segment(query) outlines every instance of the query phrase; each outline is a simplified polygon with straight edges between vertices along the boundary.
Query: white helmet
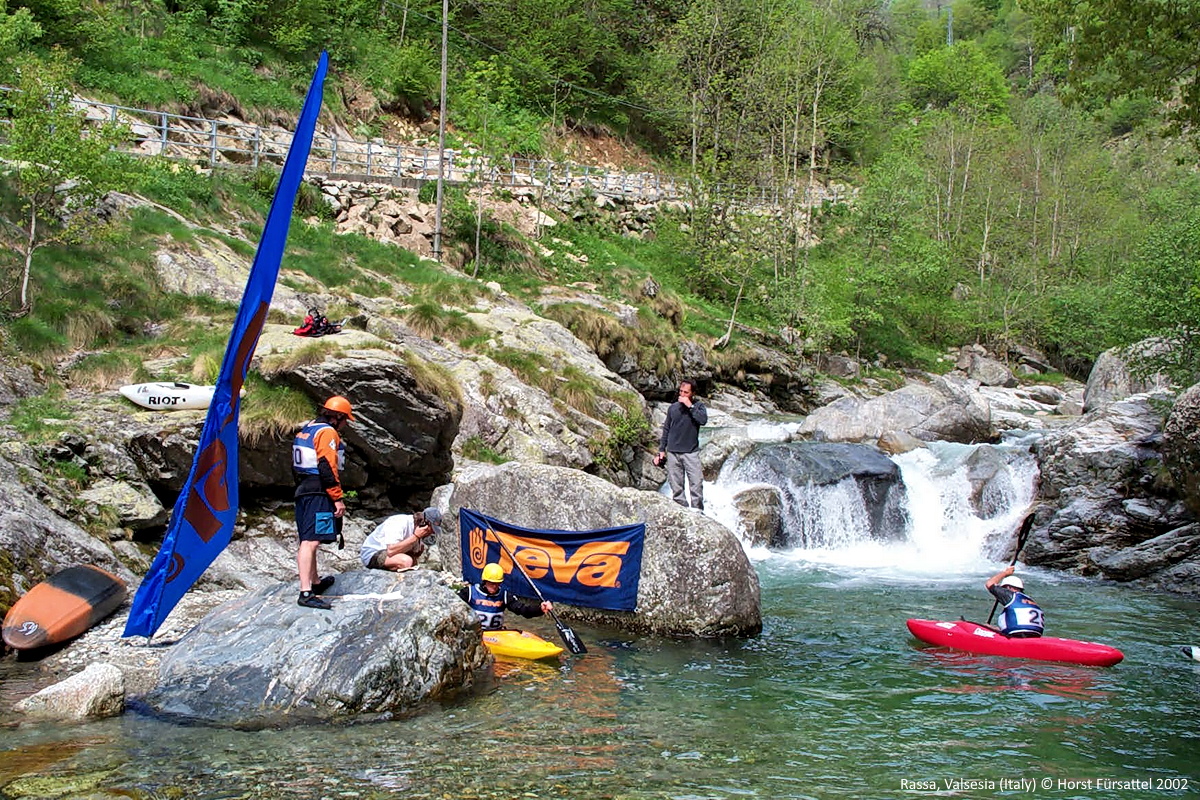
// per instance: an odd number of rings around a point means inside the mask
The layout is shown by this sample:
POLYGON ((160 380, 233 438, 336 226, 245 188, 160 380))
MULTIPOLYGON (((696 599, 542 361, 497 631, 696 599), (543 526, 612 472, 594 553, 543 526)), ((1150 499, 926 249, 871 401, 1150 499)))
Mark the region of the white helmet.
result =
POLYGON ((1021 579, 1014 575, 1009 575, 1000 581, 999 585, 1003 587, 1009 587, 1023 592, 1023 583, 1021 579))

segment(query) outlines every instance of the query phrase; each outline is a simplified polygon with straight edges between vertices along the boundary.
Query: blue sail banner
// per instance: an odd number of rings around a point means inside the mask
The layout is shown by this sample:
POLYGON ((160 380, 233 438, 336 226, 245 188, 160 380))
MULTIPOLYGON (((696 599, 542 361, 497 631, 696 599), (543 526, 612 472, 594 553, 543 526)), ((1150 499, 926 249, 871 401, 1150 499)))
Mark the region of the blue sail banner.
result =
POLYGON ((224 357, 190 472, 175 504, 171 520, 160 549, 136 593, 123 636, 153 636, 173 607, 230 542, 238 510, 238 426, 241 390, 271 302, 288 233, 295 199, 306 165, 320 108, 328 62, 327 54, 322 52, 305 101, 266 221, 224 357))
POLYGON ((461 539, 463 576, 469 583, 478 583, 483 567, 488 563, 498 563, 505 572, 504 588, 517 595, 534 596, 529 583, 513 563, 515 559, 548 600, 579 606, 613 610, 636 611, 645 529, 644 523, 612 528, 582 531, 529 529, 510 524, 468 509, 460 509, 458 516, 461 539))

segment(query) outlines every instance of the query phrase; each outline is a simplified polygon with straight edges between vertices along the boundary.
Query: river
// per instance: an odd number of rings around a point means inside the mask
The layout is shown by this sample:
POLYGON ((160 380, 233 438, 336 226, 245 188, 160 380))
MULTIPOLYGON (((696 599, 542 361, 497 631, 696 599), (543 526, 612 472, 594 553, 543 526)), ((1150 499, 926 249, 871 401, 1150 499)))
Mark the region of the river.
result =
MULTIPOLYGON (((921 646, 905 630, 906 617, 985 619, 993 603, 981 584, 1008 559, 988 552, 998 529, 1013 529, 1032 490, 1027 460, 1015 458, 1009 508, 989 521, 974 520, 961 502, 957 463, 964 452, 945 447, 937 456, 901 456, 913 526, 904 541, 881 543, 853 534, 808 549, 748 549, 761 579, 765 630, 753 639, 693 642, 640 637, 576 625, 590 653, 555 664, 501 664, 496 680, 478 694, 400 721, 245 732, 176 725, 134 715, 79 726, 27 725, 1 727, 0 797, 282 798, 539 798, 703 800, 746 798, 919 797, 1162 798, 1200 795, 1200 666, 1180 650, 1200 640, 1195 624, 1200 602, 1044 571, 1022 569, 1029 590, 1046 611, 1051 634, 1111 643, 1124 651, 1126 660, 1112 668, 1093 668, 968 655, 921 646)), ((713 515, 722 515, 729 486, 709 486, 713 515)), ((22 665, 3 664, 7 692, 18 690, 22 665)), ((528 626, 553 639, 554 627, 538 619, 528 626)), ((827 497, 825 515, 845 501, 827 497)), ((834 526, 843 532, 852 511, 834 526)))

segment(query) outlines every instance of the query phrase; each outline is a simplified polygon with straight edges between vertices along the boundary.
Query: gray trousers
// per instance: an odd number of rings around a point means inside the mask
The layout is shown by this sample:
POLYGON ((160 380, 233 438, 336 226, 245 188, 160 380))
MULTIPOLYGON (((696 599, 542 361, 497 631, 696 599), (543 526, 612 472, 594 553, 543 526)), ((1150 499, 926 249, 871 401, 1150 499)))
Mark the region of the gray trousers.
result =
POLYGON ((668 480, 672 489, 672 500, 682 506, 703 510, 703 477, 699 452, 685 453, 668 452, 666 465, 668 480), (685 495, 684 479, 686 476, 690 497, 690 505, 685 495))

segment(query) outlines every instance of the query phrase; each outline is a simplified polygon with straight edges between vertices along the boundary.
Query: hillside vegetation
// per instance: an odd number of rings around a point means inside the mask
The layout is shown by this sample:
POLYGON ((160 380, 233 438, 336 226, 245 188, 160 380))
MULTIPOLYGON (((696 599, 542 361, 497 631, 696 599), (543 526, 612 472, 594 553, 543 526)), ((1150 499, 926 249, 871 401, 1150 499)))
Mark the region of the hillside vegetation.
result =
MULTIPOLYGON (((1101 350, 1156 334, 1185 340, 1173 368, 1183 383, 1198 377, 1193 332, 1200 329, 1200 188, 1189 143, 1194 87, 1178 68, 1190 51, 1170 37, 1155 43, 1154 32, 1200 28, 1177 10, 1148 10, 1134 0, 1091 3, 1082 11, 1060 0, 956 0, 952 12, 919 0, 803 0, 786 4, 741 0, 557 2, 476 0, 451 4, 448 121, 454 142, 468 141, 486 153, 560 157, 580 135, 634 142, 663 169, 694 179, 697 196, 686 215, 664 216, 646 242, 617 237, 599 219, 557 231, 589 259, 553 260, 485 214, 478 277, 532 297, 542 283, 592 282, 616 299, 649 273, 681 304, 681 333, 718 339, 731 319, 772 331, 788 328, 807 356, 841 350, 929 368, 945 347, 978 340, 1000 352, 1017 343, 1041 347, 1067 372, 1081 373, 1101 350), (774 214, 706 201, 715 184, 747 185, 781 201, 774 214), (802 201, 807 189, 834 181, 857 187, 853 203, 815 207, 802 201)), ((398 118, 428 124, 437 108, 441 5, 433 2, 286 0, 80 2, 71 0, 0 4, 0 83, 13 87, 0 102, 7 124, 0 201, 3 237, 4 346, 45 363, 78 349, 74 370, 132 370, 166 325, 198 364, 224 341, 188 319, 233 312, 168 295, 155 285, 148 261, 163 238, 215 237, 237 250, 251 248, 270 196, 270 173, 199 173, 180 165, 113 155, 102 130, 83 135, 63 100, 65 88, 119 103, 199 114, 216 107, 255 120, 285 121, 295 115, 319 48, 328 48, 333 63, 324 112, 361 136, 388 135, 398 118), (98 220, 79 210, 111 188, 139 195, 182 213, 200 229, 153 209, 98 220)), ((331 289, 405 297, 437 282, 467 284, 396 250, 317 223, 294 226, 286 261, 331 289)), ((463 195, 454 195, 446 231, 454 246, 475 255, 475 211, 463 195)), ((310 195, 296 213, 321 218, 321 202, 310 195)))

